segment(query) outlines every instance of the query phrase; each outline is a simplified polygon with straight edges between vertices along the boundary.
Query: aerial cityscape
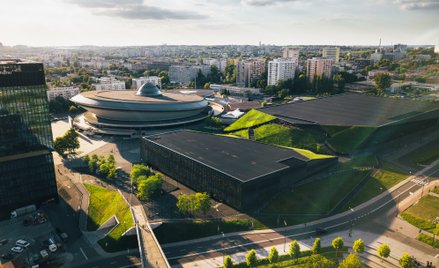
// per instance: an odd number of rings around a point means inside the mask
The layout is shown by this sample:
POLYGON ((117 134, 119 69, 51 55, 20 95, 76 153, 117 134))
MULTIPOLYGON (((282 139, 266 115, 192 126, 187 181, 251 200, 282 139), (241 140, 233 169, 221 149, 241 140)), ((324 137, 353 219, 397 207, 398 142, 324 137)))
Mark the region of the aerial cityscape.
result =
POLYGON ((382 267, 439 267, 439 98, 439 2, 435 0, 302 1, 292 0, 145 1, 141 0, 50 0, 34 1, 18 0, 0 5, 0 57, 0 268, 70 267, 74 268, 187 267, 292 267, 339 268, 382 267))

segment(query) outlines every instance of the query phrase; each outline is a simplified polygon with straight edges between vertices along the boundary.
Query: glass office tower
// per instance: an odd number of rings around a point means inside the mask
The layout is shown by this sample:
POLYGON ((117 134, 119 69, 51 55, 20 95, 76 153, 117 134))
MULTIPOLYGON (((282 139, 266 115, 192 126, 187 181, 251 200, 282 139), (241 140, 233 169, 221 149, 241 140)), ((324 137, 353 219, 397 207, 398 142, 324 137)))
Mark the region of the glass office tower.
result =
POLYGON ((38 204, 48 200, 57 198, 57 192, 52 154, 53 142, 48 107, 43 64, 18 60, 0 60, 0 217, 19 207, 32 204, 38 204))

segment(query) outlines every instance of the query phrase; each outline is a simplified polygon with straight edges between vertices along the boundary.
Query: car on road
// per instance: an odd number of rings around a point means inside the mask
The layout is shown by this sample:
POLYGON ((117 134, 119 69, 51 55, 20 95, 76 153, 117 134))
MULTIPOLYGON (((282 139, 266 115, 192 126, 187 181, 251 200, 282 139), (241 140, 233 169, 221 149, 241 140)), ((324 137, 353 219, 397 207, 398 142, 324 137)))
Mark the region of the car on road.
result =
POLYGON ((19 253, 23 252, 24 249, 22 247, 16 246, 14 247, 12 247, 11 250, 12 252, 19 253))
POLYGON ((26 248, 30 246, 30 243, 22 239, 16 241, 16 245, 17 247, 26 248))

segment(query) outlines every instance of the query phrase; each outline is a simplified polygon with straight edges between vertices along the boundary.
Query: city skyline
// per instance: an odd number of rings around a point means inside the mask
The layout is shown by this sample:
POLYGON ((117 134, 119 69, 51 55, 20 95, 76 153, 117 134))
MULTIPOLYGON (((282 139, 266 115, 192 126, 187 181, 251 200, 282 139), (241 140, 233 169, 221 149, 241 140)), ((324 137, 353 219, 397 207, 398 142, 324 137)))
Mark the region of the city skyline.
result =
POLYGON ((349 1, 349 5, 339 0, 315 0, 306 2, 299 0, 230 0, 204 1, 198 0, 180 1, 176 0, 158 1, 129 0, 121 2, 114 0, 44 0, 40 1, 19 0, 5 4, 0 11, 0 23, 7 26, 0 30, 1 42, 5 45, 54 46, 71 46, 86 45, 109 46, 132 46, 170 44, 168 45, 201 45, 250 44, 255 45, 259 43, 282 45, 378 45, 381 37, 383 45, 402 43, 413 45, 433 45, 439 43, 439 33, 437 12, 439 8, 439 0, 391 0, 349 1))

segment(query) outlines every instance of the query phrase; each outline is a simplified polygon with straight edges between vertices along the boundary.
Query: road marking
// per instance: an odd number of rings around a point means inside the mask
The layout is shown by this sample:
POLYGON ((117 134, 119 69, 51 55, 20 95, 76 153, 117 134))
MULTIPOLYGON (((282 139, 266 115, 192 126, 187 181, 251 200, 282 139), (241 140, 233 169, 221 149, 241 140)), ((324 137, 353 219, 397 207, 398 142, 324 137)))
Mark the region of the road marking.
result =
POLYGON ((87 256, 81 247, 80 246, 80 250, 86 260, 88 260, 88 257, 87 256))
POLYGON ((120 268, 125 268, 134 267, 138 266, 142 264, 140 261, 139 263, 123 266, 118 267, 120 268))

